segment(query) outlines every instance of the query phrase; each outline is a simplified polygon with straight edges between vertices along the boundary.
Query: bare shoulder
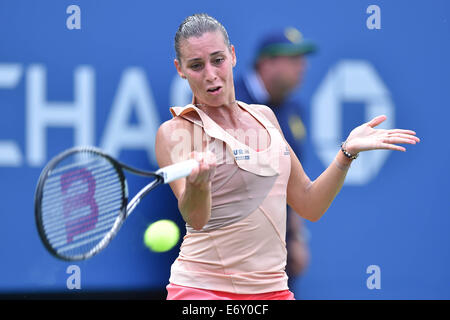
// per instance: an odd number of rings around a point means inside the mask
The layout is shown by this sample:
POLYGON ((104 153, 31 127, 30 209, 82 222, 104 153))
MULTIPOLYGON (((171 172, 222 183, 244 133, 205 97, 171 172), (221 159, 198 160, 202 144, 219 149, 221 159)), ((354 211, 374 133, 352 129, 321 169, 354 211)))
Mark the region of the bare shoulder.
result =
POLYGON ((175 117, 162 123, 158 129, 156 134, 155 147, 157 162, 160 167, 166 166, 184 159, 192 149, 192 140, 194 123, 180 117, 175 117), (186 151, 178 154, 177 149, 186 151), (183 157, 180 160, 179 157, 183 157))
POLYGON ((162 123, 158 129, 156 135, 156 144, 161 143, 167 144, 171 145, 173 141, 178 139, 177 137, 185 135, 192 134, 193 132, 194 124, 191 122, 181 117, 175 117, 162 123))
POLYGON ((181 117, 175 117, 162 123, 159 128, 157 133, 157 137, 159 135, 163 137, 170 136, 174 130, 181 130, 183 129, 188 130, 192 130, 193 128, 193 123, 181 117))

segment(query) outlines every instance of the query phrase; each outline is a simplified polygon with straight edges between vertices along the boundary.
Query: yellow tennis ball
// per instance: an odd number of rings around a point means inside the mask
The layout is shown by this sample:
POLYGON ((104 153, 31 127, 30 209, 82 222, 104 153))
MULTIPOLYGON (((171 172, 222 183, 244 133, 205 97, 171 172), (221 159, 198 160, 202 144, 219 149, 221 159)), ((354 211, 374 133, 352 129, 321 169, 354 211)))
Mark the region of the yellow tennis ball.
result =
POLYGON ((164 219, 155 222, 149 225, 144 234, 144 244, 153 251, 158 252, 163 252, 167 251, 171 249, 178 243, 180 235, 180 231, 176 223, 170 220, 164 219))

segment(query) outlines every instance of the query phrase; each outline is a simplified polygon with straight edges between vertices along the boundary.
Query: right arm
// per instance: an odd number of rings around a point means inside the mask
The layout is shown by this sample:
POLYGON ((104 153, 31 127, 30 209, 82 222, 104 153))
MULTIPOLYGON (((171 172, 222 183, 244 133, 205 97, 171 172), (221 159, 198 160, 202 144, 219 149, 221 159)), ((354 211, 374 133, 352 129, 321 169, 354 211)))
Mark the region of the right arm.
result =
POLYGON ((178 201, 178 207, 185 222, 196 230, 200 230, 208 222, 211 215, 211 180, 214 174, 216 165, 215 156, 210 152, 205 153, 194 151, 194 124, 184 119, 177 117, 163 123, 157 131, 155 147, 156 151, 156 157, 159 167, 163 167, 175 163, 192 158, 196 159, 200 163, 199 167, 195 168, 188 177, 179 179, 174 181, 169 184, 174 194, 178 201))

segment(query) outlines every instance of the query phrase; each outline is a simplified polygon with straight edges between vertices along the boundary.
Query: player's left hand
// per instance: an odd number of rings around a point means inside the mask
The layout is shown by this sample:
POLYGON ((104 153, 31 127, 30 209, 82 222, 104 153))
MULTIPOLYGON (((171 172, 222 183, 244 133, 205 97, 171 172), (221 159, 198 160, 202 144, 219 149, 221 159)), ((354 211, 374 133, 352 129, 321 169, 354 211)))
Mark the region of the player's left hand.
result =
POLYGON ((396 144, 415 144, 421 141, 416 135, 416 132, 411 130, 397 129, 374 129, 377 126, 388 118, 384 115, 376 117, 370 121, 352 130, 346 141, 345 149, 351 154, 356 154, 363 151, 379 149, 384 149, 402 151, 406 151, 406 148, 396 144))

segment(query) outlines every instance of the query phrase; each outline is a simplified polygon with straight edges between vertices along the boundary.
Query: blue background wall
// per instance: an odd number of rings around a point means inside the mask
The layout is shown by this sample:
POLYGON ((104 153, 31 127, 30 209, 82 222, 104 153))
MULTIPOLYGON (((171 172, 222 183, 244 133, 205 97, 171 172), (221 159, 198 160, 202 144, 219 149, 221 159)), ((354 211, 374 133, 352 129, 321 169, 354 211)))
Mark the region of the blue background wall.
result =
MULTIPOLYGON (((450 184, 448 128, 450 92, 450 4, 444 0, 391 1, 329 0, 307 1, 165 1, 22 1, 0 0, 0 9, 0 293, 66 292, 67 268, 70 264, 56 260, 46 252, 38 237, 34 221, 33 199, 35 186, 41 170, 50 157, 75 144, 75 129, 55 124, 44 127, 46 148, 32 150, 34 117, 30 117, 35 91, 45 92, 41 106, 63 101, 72 108, 77 98, 75 74, 86 67, 92 81, 84 95, 92 100, 93 145, 106 146, 106 132, 113 119, 114 106, 128 110, 126 126, 148 131, 148 144, 134 147, 125 143, 113 153, 126 163, 146 169, 156 169, 152 152, 155 127, 141 119, 140 111, 147 110, 156 124, 169 119, 172 82, 175 78, 173 37, 180 22, 191 13, 206 12, 225 24, 238 57, 236 76, 249 69, 259 34, 277 27, 295 26, 320 46, 319 52, 308 59, 306 82, 296 94, 307 107, 308 138, 304 163, 305 170, 312 179, 318 176, 327 164, 320 156, 321 142, 315 140, 314 133, 323 129, 315 126, 314 109, 325 80, 345 62, 361 61, 370 66, 384 87, 394 127, 415 129, 423 141, 418 145, 408 148, 407 153, 389 153, 373 167, 375 157, 367 156, 361 163, 363 169, 372 170, 372 176, 363 183, 347 183, 324 217, 317 223, 305 223, 310 235, 311 265, 293 289, 299 299, 450 299, 450 209, 449 196, 450 184), (77 4, 81 10, 81 30, 69 30, 66 26, 67 6, 77 4), (373 3, 381 8, 381 30, 368 30, 366 8, 373 3), (371 264, 380 267, 381 289, 368 289, 366 282, 370 275, 366 271, 371 264), (47 75, 42 80, 34 78, 40 69, 47 75), (40 149, 44 158, 36 156, 40 149)), ((104 252, 92 259, 80 263, 82 291, 107 290, 152 290, 164 287, 168 281, 170 265, 177 255, 177 248, 162 254, 151 253, 142 243, 143 232, 149 223, 164 218, 175 220, 183 228, 175 200, 168 187, 164 186, 149 196, 126 222, 118 236, 104 252)), ((356 125, 366 121, 366 100, 356 101, 341 99, 341 139, 356 125)), ((130 184, 132 194, 145 184, 145 179, 131 178, 130 184)), ((112 134, 109 143, 121 137, 112 134)))

